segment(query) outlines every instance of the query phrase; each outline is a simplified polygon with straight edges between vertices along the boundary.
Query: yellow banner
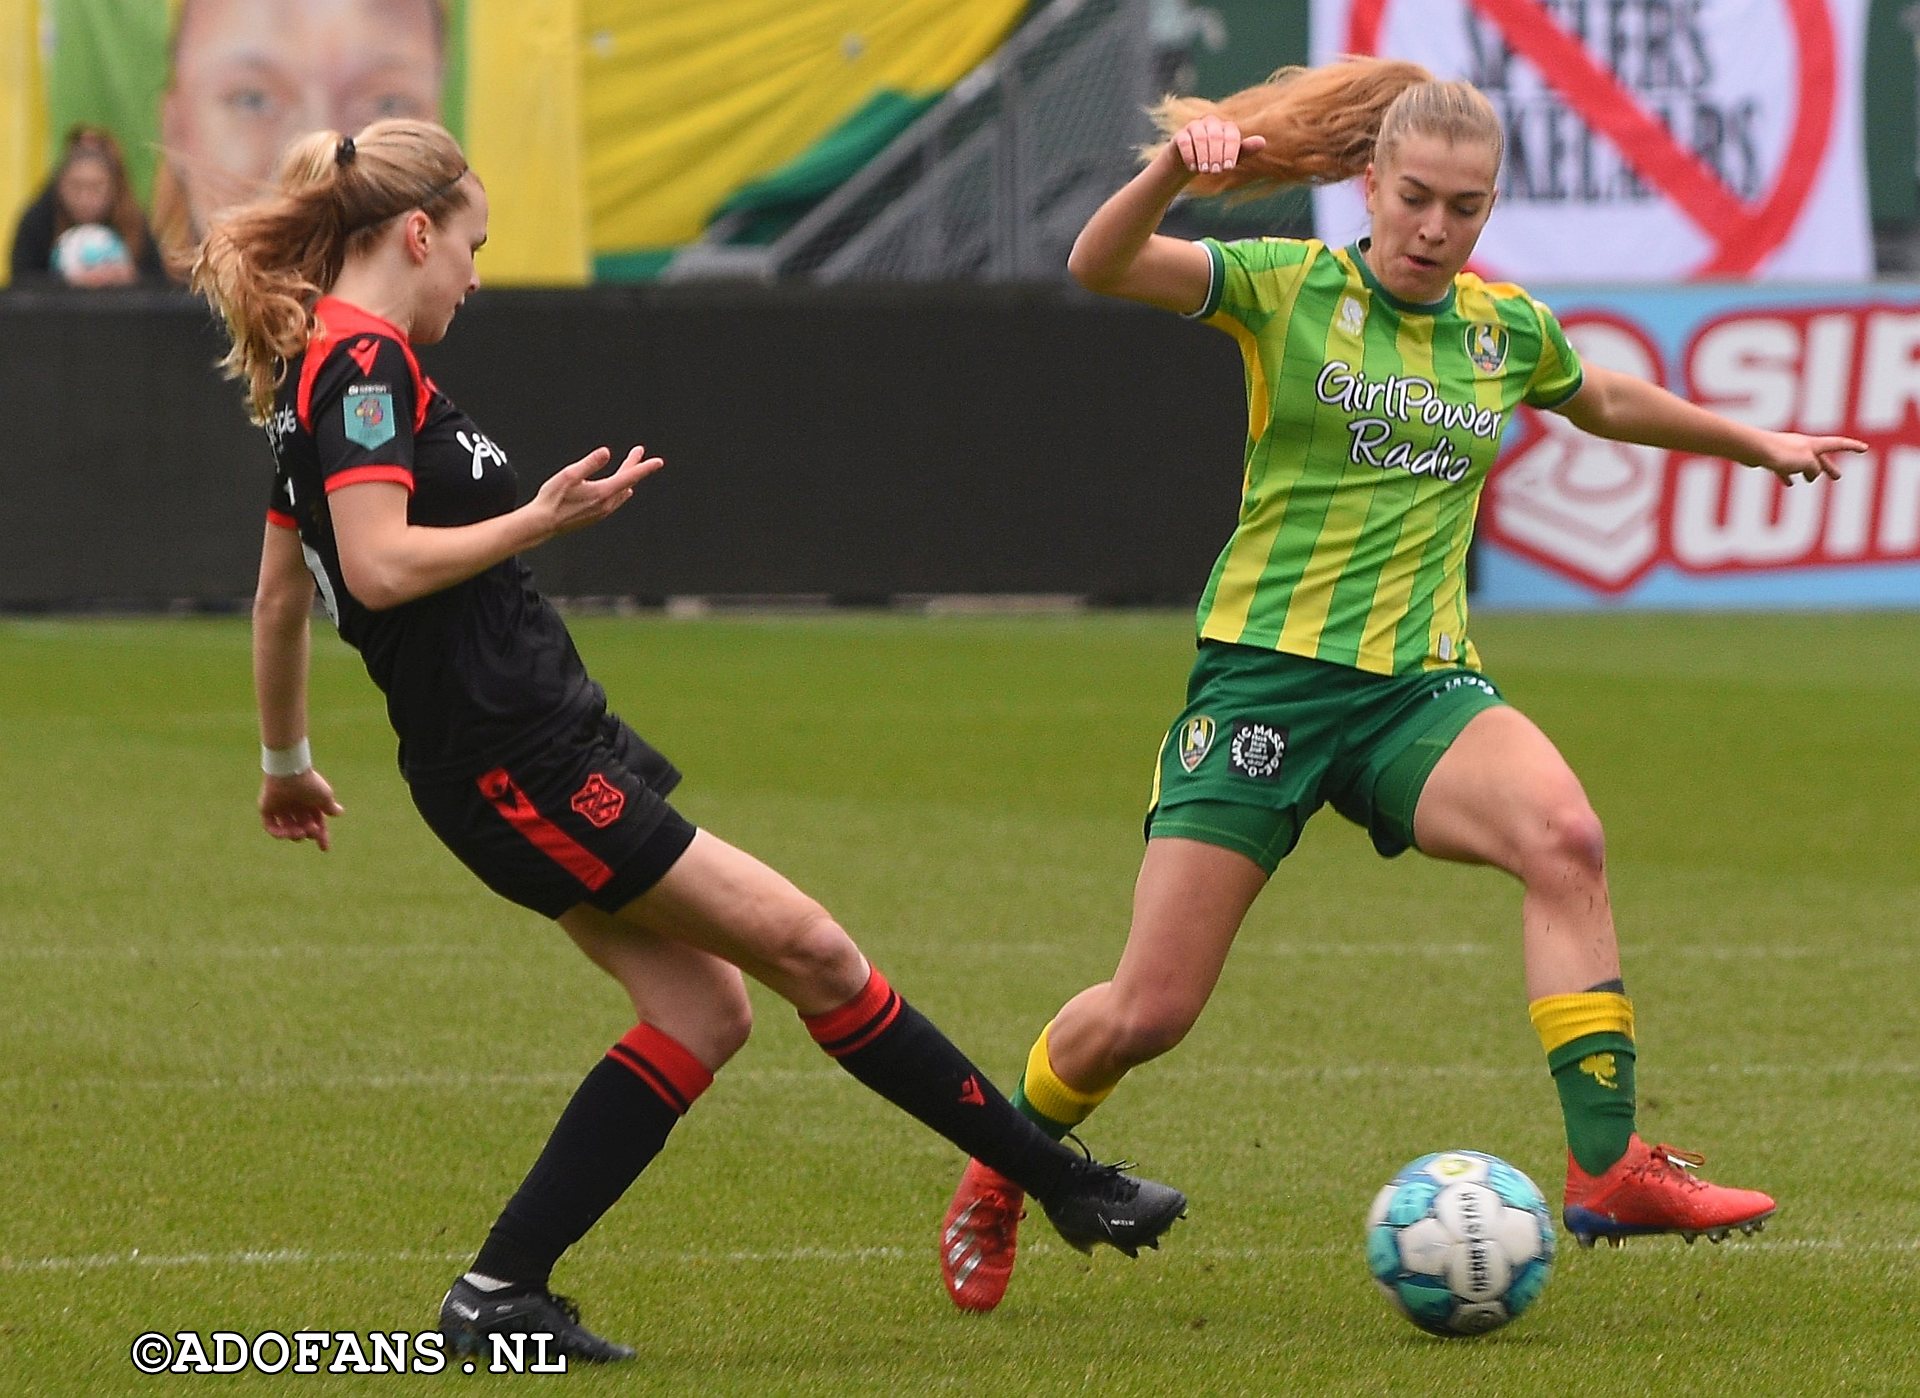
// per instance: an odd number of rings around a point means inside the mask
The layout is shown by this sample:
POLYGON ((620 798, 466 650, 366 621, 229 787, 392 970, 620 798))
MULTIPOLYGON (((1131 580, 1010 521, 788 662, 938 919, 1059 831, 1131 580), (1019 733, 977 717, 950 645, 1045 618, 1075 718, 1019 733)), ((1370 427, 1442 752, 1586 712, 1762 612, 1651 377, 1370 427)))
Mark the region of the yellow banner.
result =
MULTIPOLYGON (((45 174, 46 112, 39 63, 38 8, 34 0, 0 0, 0 94, 0 141, 0 227, 10 248, 20 212, 35 198, 45 174)), ((0 264, 0 287, 9 282, 10 261, 0 264)))
POLYGON ((479 261, 482 283, 563 285, 586 283, 591 272, 580 118, 579 62, 580 0, 467 0, 466 149, 489 194, 489 242, 479 261))
POLYGON ((1026 8, 1025 0, 712 0, 668 6, 646 0, 580 0, 585 27, 582 108, 591 247, 599 254, 691 242, 730 193, 808 148, 879 92, 919 96, 942 92, 985 58, 1005 38, 1026 8))

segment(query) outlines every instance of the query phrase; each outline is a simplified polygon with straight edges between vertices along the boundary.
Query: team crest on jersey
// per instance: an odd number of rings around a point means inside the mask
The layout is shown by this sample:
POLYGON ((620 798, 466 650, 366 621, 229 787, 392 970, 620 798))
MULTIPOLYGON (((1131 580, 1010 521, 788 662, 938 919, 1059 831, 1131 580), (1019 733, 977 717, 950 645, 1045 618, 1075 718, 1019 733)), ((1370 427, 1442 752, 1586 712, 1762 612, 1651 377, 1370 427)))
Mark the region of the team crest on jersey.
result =
POLYGON ((1206 716, 1196 716, 1187 720, 1180 729, 1177 749, 1180 762, 1186 772, 1192 773, 1210 750, 1216 734, 1216 726, 1214 720, 1206 716))
POLYGON ((571 797, 570 806, 596 828, 604 828, 617 819, 623 811, 626 795, 599 772, 591 775, 583 786, 571 797))
POLYGON ((1250 722, 1237 724, 1230 746, 1230 764, 1233 770, 1255 780, 1271 780, 1278 776, 1287 748, 1288 731, 1267 724, 1250 722))
POLYGON ((1467 327, 1465 334, 1466 350, 1471 361, 1480 373, 1490 375, 1498 373, 1504 366, 1507 357, 1509 337, 1504 326, 1496 323, 1474 322, 1467 327))
POLYGON ((350 441, 369 449, 377 447, 394 438, 395 432, 393 397, 386 384, 350 385, 343 400, 344 432, 350 441))
POLYGON ((1354 296, 1348 296, 1343 299, 1339 309, 1339 319, 1341 328, 1346 334, 1355 335, 1360 333, 1364 325, 1365 313, 1361 304, 1354 296))

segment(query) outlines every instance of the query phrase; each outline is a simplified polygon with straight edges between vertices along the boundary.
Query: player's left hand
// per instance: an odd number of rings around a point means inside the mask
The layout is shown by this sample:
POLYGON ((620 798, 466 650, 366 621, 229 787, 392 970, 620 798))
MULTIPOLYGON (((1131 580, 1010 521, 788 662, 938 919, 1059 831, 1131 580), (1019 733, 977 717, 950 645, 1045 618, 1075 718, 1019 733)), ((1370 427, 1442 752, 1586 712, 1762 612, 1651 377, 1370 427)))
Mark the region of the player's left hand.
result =
POLYGON ((271 837, 297 842, 312 838, 323 853, 330 849, 329 818, 343 814, 343 809, 326 780, 313 768, 290 777, 264 776, 258 804, 263 828, 271 837))
POLYGON ((1838 480, 1841 466, 1833 458, 1839 454, 1866 452, 1867 443, 1852 438, 1832 436, 1810 436, 1794 433, 1769 433, 1766 455, 1751 464, 1773 472, 1790 488, 1799 478, 1812 482, 1823 475, 1838 480))

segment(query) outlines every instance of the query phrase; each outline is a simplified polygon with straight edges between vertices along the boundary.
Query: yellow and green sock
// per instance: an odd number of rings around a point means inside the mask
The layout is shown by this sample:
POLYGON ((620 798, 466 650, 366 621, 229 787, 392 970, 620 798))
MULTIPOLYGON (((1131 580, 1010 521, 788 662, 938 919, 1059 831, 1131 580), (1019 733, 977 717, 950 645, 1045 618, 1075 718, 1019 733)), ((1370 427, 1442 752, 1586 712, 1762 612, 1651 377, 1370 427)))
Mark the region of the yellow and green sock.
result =
POLYGON ((1579 1166, 1590 1175, 1600 1175, 1625 1153, 1635 1128, 1635 1043, 1632 1005, 1618 980, 1578 993, 1547 996, 1532 1002, 1528 1011, 1541 1040, 1562 1105, 1569 1148, 1579 1166))
POLYGON ((1052 1027, 1051 1021, 1041 1032, 1030 1052, 1026 1070, 1011 1099, 1014 1106, 1054 1140, 1060 1139, 1086 1119, 1113 1091, 1115 1084, 1090 1092, 1074 1088, 1059 1077, 1051 1063, 1048 1050, 1048 1033, 1052 1027))

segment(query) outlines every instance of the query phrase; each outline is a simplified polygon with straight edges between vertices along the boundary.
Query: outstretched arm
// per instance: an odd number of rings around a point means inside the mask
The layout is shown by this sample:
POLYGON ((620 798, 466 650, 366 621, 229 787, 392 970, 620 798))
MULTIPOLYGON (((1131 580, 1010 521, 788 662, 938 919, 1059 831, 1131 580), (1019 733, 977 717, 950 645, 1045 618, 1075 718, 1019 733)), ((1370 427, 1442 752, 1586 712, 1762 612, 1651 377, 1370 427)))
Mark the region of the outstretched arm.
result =
POLYGON ((1211 267, 1207 253, 1199 244, 1155 232, 1170 205, 1197 173, 1217 173, 1234 168, 1240 154, 1257 152, 1266 145, 1263 136, 1241 136, 1238 127, 1215 116, 1189 122, 1137 175, 1096 210, 1077 239, 1068 259, 1068 273, 1089 290, 1188 314, 1198 309, 1208 296, 1211 267))
POLYGON ((1741 424, 1686 400, 1651 382, 1597 365, 1586 364, 1581 389, 1555 410, 1586 432, 1604 438, 1727 459, 1774 472, 1791 486, 1797 477, 1812 481, 1822 475, 1839 478, 1836 454, 1866 451, 1866 443, 1851 438, 1766 431, 1741 424))
POLYGON ((252 621, 253 670, 263 752, 263 776, 258 805, 264 830, 276 838, 298 841, 312 838, 323 852, 329 848, 328 818, 343 813, 326 780, 312 767, 307 752, 307 686, 309 662, 309 619, 314 589, 294 530, 269 524, 266 529, 252 621))
POLYGON ((554 473, 530 502, 515 510, 469 525, 450 527, 417 526, 408 522, 406 488, 388 481, 368 481, 346 486, 327 497, 347 588, 361 604, 373 610, 387 609, 460 583, 518 553, 607 517, 628 500, 636 483, 665 464, 635 446, 615 471, 597 480, 592 478, 611 458, 604 447, 554 473))

